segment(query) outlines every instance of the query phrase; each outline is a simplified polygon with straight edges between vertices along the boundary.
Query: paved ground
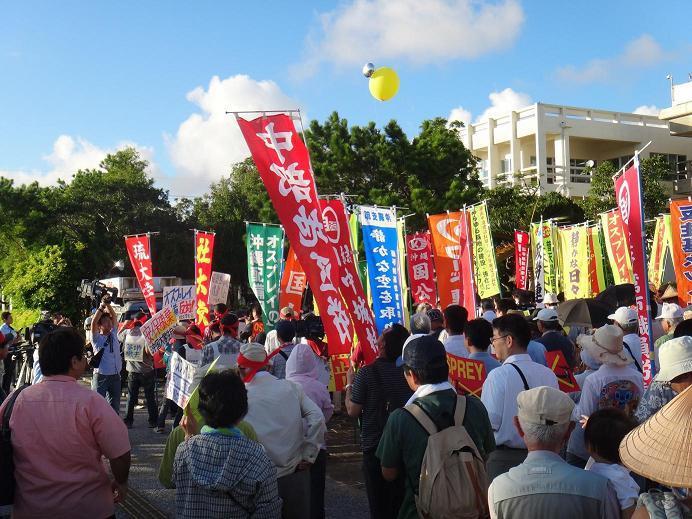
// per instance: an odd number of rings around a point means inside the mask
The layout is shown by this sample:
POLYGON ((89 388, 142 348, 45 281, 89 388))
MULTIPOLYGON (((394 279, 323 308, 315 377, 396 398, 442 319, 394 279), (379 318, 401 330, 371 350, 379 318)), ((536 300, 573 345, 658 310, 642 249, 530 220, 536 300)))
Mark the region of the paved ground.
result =
MULTIPOLYGON (((175 517, 175 491, 163 488, 158 481, 157 474, 167 435, 155 433, 153 429, 148 428, 145 409, 136 409, 134 427, 129 430, 133 456, 129 482, 131 491, 125 503, 118 507, 117 518, 144 518, 175 517)), ((354 421, 342 415, 337 415, 329 422, 328 445, 331 453, 328 459, 325 501, 326 514, 329 519, 364 518, 369 516, 366 496, 363 487, 356 433, 354 421)), ((169 419, 166 424, 169 433, 173 421, 169 419)), ((125 397, 121 402, 124 411, 125 397)))

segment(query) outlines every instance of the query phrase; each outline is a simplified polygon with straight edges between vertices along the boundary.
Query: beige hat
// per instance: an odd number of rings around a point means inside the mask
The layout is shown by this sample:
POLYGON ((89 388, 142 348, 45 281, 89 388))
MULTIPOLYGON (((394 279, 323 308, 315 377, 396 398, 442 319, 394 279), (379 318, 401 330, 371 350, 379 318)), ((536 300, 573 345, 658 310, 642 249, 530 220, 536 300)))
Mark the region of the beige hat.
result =
POLYGON ((288 306, 284 307, 280 310, 280 316, 283 317, 288 317, 292 318, 296 316, 295 315, 294 311, 291 307, 288 306))
POLYGON ((180 324, 174 327, 172 331, 172 337, 176 339, 185 339, 186 337, 187 326, 180 324))
POLYGON ((575 405, 574 401, 565 393, 559 390, 545 386, 541 386, 520 392, 517 397, 518 415, 519 419, 524 423, 528 423, 544 425, 564 424, 570 422, 572 411, 575 405))
POLYGON ((626 435, 620 444, 619 453, 623 464, 636 473, 668 486, 682 488, 692 488, 692 387, 688 387, 645 422, 626 435))
POLYGON ((594 335, 580 335, 577 340, 578 344, 584 349, 596 360, 604 364, 623 366, 629 365, 634 359, 623 351, 623 332, 617 325, 605 325, 595 330, 594 335))
POLYGON ((659 360, 660 370, 655 379, 662 382, 668 382, 679 376, 692 371, 692 337, 688 336, 683 336, 671 339, 665 342, 659 349, 659 360))
POLYGON ((688 319, 692 319, 692 304, 684 309, 683 310, 683 319, 687 320, 688 319))
POLYGON ((546 293, 543 299, 543 304, 559 304, 559 300, 556 294, 550 293, 546 293))
POLYGON ((672 285, 669 285, 664 292, 661 297, 662 300, 674 298, 678 298, 678 293, 676 287, 672 285))

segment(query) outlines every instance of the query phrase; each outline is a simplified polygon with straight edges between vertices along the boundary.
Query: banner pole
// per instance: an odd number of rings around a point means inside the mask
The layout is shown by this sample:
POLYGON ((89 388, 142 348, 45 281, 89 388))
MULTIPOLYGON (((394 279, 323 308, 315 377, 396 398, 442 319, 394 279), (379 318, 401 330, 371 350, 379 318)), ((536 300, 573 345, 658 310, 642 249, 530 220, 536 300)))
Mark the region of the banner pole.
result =
POLYGON ((647 148, 652 142, 652 140, 651 140, 639 150, 635 150, 633 157, 626 162, 613 176, 612 179, 615 180, 618 176, 619 178, 620 174, 624 172, 628 165, 636 159, 638 160, 637 158, 639 154, 647 148))

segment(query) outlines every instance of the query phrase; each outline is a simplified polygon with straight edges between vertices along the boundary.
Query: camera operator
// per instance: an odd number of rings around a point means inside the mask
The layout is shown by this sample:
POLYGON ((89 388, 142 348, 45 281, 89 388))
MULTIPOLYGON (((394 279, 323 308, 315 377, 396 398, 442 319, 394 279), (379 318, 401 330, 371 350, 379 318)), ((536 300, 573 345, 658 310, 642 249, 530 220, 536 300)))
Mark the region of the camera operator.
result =
POLYGON ((33 364, 32 384, 36 384, 42 380, 42 374, 39 362, 38 345, 40 341, 44 336, 58 328, 52 319, 50 312, 46 311, 41 311, 40 321, 34 324, 31 328, 29 334, 31 344, 34 349, 32 358, 33 364))
POLYGON ((103 299, 91 322, 91 339, 94 355, 91 362, 93 368, 92 389, 104 396, 118 415, 120 410, 121 388, 121 378, 120 374, 122 367, 121 346, 117 336, 117 317, 110 304, 110 295, 106 295, 103 299))
POLYGON ((9 393, 11 381, 14 374, 15 367, 11 355, 7 355, 9 347, 19 342, 20 338, 19 333, 11 326, 13 321, 12 314, 8 311, 4 311, 1 315, 3 324, 0 327, 0 333, 5 337, 4 353, 4 357, 0 357, 5 360, 0 361, 0 385, 6 394, 9 393))

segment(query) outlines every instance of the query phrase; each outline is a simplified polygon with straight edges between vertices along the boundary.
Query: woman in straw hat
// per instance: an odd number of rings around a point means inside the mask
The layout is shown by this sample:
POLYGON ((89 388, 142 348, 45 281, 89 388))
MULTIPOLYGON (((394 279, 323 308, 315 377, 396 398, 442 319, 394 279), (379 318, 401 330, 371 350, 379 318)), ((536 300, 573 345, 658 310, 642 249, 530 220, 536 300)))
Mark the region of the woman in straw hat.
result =
POLYGON ((622 440, 619 450, 622 463, 634 472, 672 488, 672 492, 653 491, 640 495, 635 513, 631 519, 661 519, 666 518, 687 519, 692 518, 692 444, 692 388, 688 387, 670 402, 643 424, 633 430, 622 440))
MULTIPOLYGON (((577 343, 595 360, 601 364, 597 371, 585 378, 580 399, 573 412, 573 420, 583 422, 596 410, 617 407, 631 416, 643 392, 642 374, 631 368, 632 358, 624 349, 623 332, 618 326, 606 325, 595 331, 593 335, 581 335, 577 343)), ((589 456, 584 443, 583 429, 577 426, 571 435, 567 449, 567 461, 576 466, 584 467, 589 456)))

